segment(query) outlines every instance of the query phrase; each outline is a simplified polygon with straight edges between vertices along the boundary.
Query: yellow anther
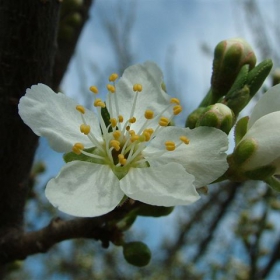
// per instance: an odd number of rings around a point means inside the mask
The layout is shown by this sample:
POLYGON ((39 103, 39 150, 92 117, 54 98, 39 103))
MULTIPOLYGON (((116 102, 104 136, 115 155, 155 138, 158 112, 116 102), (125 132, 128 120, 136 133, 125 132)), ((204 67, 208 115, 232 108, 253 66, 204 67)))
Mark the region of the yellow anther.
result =
POLYGON ((135 135, 135 131, 133 130, 129 130, 129 134, 132 136, 133 135, 135 135))
POLYGON ((145 113, 145 115, 144 115, 146 119, 153 119, 154 115, 154 112, 151 110, 146 110, 145 113))
POLYGON ((148 131, 144 131, 142 135, 145 137, 145 141, 149 141, 151 137, 151 135, 148 131))
POLYGON ((175 147, 175 143, 172 141, 166 141, 165 144, 167 150, 170 151, 174 151, 176 146, 175 147))
POLYGON ((117 151, 121 150, 120 149, 120 142, 116 140, 115 141, 114 139, 110 141, 110 147, 112 147, 117 151))
POLYGON ((95 94, 99 93, 98 92, 98 88, 96 86, 92 86, 88 89, 91 89, 89 90, 95 94))
POLYGON ((115 93, 115 87, 113 85, 109 84, 107 86, 108 91, 112 92, 110 93, 115 93))
POLYGON ((80 152, 84 149, 84 145, 81 143, 75 143, 72 148, 72 151, 76 154, 78 155, 82 153, 80 152))
POLYGON ((173 103, 179 105, 180 105, 180 100, 177 98, 171 98, 170 101, 171 105, 173 103))
POLYGON ((90 129, 91 129, 89 125, 83 124, 80 126, 80 131, 86 135, 88 135, 90 133, 90 129))
POLYGON ((136 122, 136 118, 134 117, 133 117, 129 119, 129 123, 135 123, 136 122))
POLYGON ((117 119, 116 118, 112 118, 111 117, 110 122, 112 126, 112 127, 116 127, 117 123, 117 119))
POLYGON ((112 82, 113 82, 118 78, 118 74, 114 73, 112 73, 109 77, 109 81, 112 82))
POLYGON ((133 87, 133 91, 137 92, 141 92, 142 90, 142 85, 140 84, 134 84, 133 87))
POLYGON ((173 108, 173 114, 176 115, 177 115, 182 112, 182 106, 178 105, 175 105, 173 108))
POLYGON ((96 107, 100 107, 104 108, 105 106, 105 104, 101 99, 97 98, 94 102, 93 106, 94 105, 96 107))
POLYGON ((139 135, 135 134, 133 134, 130 139, 132 141, 130 142, 134 142, 138 140, 139 140, 139 135))
POLYGON ((190 140, 185 136, 180 136, 180 139, 183 143, 188 144, 190 143, 190 140))
POLYGON ((119 122, 122 123, 123 121, 123 117, 124 116, 120 115, 118 117, 119 122))
POLYGON ((83 114, 85 113, 85 109, 84 106, 80 105, 77 105, 76 108, 76 110, 83 114))
POLYGON ((126 126, 125 130, 126 129, 128 132, 130 130, 130 126, 126 126))
POLYGON ((102 102, 103 101, 99 98, 98 98, 96 99, 95 100, 93 104, 96 108, 98 105, 98 103, 102 102))
POLYGON ((150 135, 152 135, 154 131, 152 128, 147 128, 149 129, 145 129, 145 131, 149 132, 150 135))
POLYGON ((161 117, 159 121, 159 125, 162 126, 168 126, 169 122, 169 119, 165 117, 161 117))
POLYGON ((120 138, 121 134, 122 133, 118 130, 117 130, 113 132, 113 136, 116 140, 120 138))
POLYGON ((119 154, 118 156, 119 162, 121 165, 125 165, 125 164, 127 160, 125 158, 123 154, 119 154))

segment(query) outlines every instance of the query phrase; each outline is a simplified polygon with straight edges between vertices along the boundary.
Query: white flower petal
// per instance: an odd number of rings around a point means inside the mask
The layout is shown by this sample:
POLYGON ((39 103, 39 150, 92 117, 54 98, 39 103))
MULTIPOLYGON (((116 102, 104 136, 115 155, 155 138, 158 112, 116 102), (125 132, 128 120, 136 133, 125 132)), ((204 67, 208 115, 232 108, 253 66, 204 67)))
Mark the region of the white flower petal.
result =
MULTIPOLYGON (((142 65, 140 64, 134 65, 126 69, 123 75, 118 82, 116 86, 116 94, 118 101, 120 113, 126 121, 130 118, 131 110, 136 92, 133 91, 133 84, 141 84, 143 89, 138 96, 135 112, 133 115, 136 119, 136 123, 131 125, 131 129, 137 131, 143 124, 146 120, 143 115, 147 109, 154 111, 156 115, 164 110, 170 103, 170 97, 162 90, 161 86, 163 74, 156 64, 151 62, 147 62, 142 65)), ((158 120, 154 119, 149 123, 149 127, 155 128, 158 124, 158 120)), ((169 118, 172 112, 172 107, 163 115, 169 118)), ((114 105, 112 101, 112 108, 113 114, 111 115, 118 116, 114 105)), ((109 100, 108 97, 106 103, 109 104, 109 100)))
POLYGON ((248 129, 260 118, 268 114, 273 112, 280 111, 280 84, 276 85, 271 88, 265 93, 263 95, 257 103, 254 108, 250 117, 248 124, 248 129))
MULTIPOLYGON (((80 114, 76 109, 76 102, 65 95, 61 93, 55 94, 48 86, 41 84, 31 86, 31 89, 27 89, 26 93, 27 94, 20 99, 19 108, 19 114, 25 123, 39 136, 43 136, 47 138, 50 146, 55 150, 59 152, 66 152, 71 151, 73 145, 77 142, 83 143, 86 148, 92 147, 93 145, 91 141, 85 135, 80 132, 80 126, 82 122, 80 114)), ((85 118, 97 138, 101 140, 101 136, 98 121, 93 112, 86 109, 85 118)))
POLYGON ((143 155, 152 166, 156 166, 160 164, 165 164, 169 162, 176 162, 182 165, 187 171, 189 173, 195 176, 195 183, 196 187, 200 187, 212 182, 223 174, 228 168, 226 151, 228 147, 228 139, 225 133, 217 129, 209 127, 200 127, 190 130, 189 128, 167 127, 160 132, 151 143, 143 152, 143 155), (165 146, 165 141, 173 141, 177 144, 182 141, 179 140, 180 136, 186 136, 190 141, 189 145, 184 144, 180 146, 173 151, 167 152, 163 155, 155 160, 149 160, 149 157, 152 157, 154 153, 157 153, 163 150, 165 146))
POLYGON ((120 181, 120 186, 124 193, 129 197, 143 202, 148 204, 160 206, 165 206, 186 205, 194 202, 200 198, 193 184, 194 178, 191 174, 187 173, 181 165, 176 163, 169 163, 169 164, 157 167, 141 168, 131 168, 127 175, 120 181))
POLYGON ((264 166, 271 163, 279 157, 280 157, 280 111, 277 112, 274 112, 264 116, 257 120, 253 125, 247 132, 241 141, 245 139, 253 138, 257 142, 258 148, 256 152, 250 159, 246 164, 246 170, 252 169, 258 167, 264 166))
POLYGON ((45 193, 50 202, 61 211, 74 216, 85 217, 92 217, 101 215, 109 212, 115 208, 121 200, 124 195, 119 186, 119 181, 110 168, 106 165, 102 165, 79 161, 74 161, 65 165, 61 170, 57 177, 48 182, 45 193))

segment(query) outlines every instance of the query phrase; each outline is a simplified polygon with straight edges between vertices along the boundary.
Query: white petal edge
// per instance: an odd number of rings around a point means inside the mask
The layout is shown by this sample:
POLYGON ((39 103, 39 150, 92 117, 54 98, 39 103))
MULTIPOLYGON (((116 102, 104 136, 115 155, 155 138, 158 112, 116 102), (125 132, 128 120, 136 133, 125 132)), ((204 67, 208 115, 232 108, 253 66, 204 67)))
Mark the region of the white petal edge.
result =
MULTIPOLYGON (((142 91, 139 93, 134 114, 132 115, 137 118, 135 123, 131 125, 131 129, 137 133, 140 128, 146 120, 144 114, 147 109, 154 110, 155 116, 164 110, 170 103, 170 96, 162 90, 161 86, 163 79, 163 74, 157 65, 152 62, 148 61, 143 64, 132 65, 125 70, 122 76, 116 85, 116 96, 118 101, 119 113, 123 116, 125 121, 130 118, 131 110, 135 95, 136 94, 133 90, 133 84, 142 84, 142 91)), ((158 126, 158 119, 155 119, 149 121, 149 127, 154 128, 158 126)), ((169 118, 172 114, 172 106, 171 108, 165 112, 164 116, 169 118)), ((117 116, 117 112, 112 101, 112 116, 117 116)), ((109 98, 107 97, 106 104, 109 104, 109 98)))
POLYGON ((79 161, 74 161, 65 165, 61 170, 57 177, 48 182, 45 192, 46 196, 51 203, 61 211, 68 214, 79 217, 93 217, 105 214, 113 210, 119 203, 124 195, 119 186, 119 181, 117 178, 108 166, 79 161))
POLYGON ((266 115, 273 112, 280 111, 280 84, 276 85, 271 88, 265 93, 262 96, 253 109, 253 110, 248 123, 248 129, 252 127, 252 126, 257 120, 266 115))
MULTIPOLYGON (((94 146, 87 136, 86 136, 80 132, 80 125, 82 124, 82 120, 80 114, 76 109, 77 103, 62 93, 56 93, 46 85, 42 84, 32 86, 29 90, 28 88, 25 95, 20 99, 19 106, 19 114, 25 123, 32 129, 34 133, 40 136, 46 137, 51 147, 58 152, 67 152, 71 151, 72 147, 76 142, 80 142, 84 144, 86 148, 92 147, 94 146)), ((98 121, 94 113, 86 109, 85 118, 97 138, 101 141, 101 134, 98 121)))
POLYGON ((200 187, 204 186, 212 182, 224 174, 228 167, 226 150, 228 149, 228 138, 225 133, 217 129, 209 127, 199 127, 194 129, 173 127, 167 127, 160 132, 151 143, 143 152, 143 155, 152 166, 156 166, 160 164, 165 164, 169 162, 177 162, 183 166, 187 172, 195 176, 195 186, 200 187), (183 144, 173 151, 168 152, 156 159, 150 161, 149 157, 161 151, 165 148, 164 142, 170 140, 178 144, 182 141, 178 140, 180 136, 186 136, 191 142, 187 145, 183 144))
POLYGON ((169 163, 169 164, 157 167, 139 168, 131 168, 127 175, 120 181, 120 187, 127 196, 131 198, 151 205, 164 206, 188 205, 198 200, 199 196, 193 184, 195 178, 191 174, 187 173, 181 165, 176 163, 169 163))
POLYGON ((280 111, 274 112, 266 115, 257 120, 253 125, 247 132, 240 142, 241 143, 243 139, 248 139, 253 138, 257 143, 258 147, 255 153, 246 164, 245 168, 248 170, 258 167, 264 166, 271 163, 277 159, 280 155, 280 111))

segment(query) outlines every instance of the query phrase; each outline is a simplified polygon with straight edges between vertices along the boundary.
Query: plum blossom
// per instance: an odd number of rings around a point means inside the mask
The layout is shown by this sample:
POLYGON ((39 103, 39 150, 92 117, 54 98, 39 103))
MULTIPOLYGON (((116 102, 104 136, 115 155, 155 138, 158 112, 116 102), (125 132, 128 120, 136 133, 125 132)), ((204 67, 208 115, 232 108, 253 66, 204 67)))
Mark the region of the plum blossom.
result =
POLYGON ((41 84, 32 86, 21 99, 19 105, 19 113, 24 122, 38 135, 47 138, 50 145, 54 150, 72 155, 73 160, 67 162, 56 177, 48 182, 45 193, 50 202, 61 211, 74 216, 89 217, 97 216, 110 212, 126 197, 152 205, 165 206, 187 205, 200 199, 196 189, 212 182, 224 173, 227 168, 226 153, 228 142, 226 134, 217 129, 208 127, 199 127, 192 130, 173 126, 169 126, 174 117, 183 111, 179 99, 170 97, 162 88, 162 73, 155 63, 147 62, 142 65, 134 65, 126 69, 122 77, 118 80, 117 74, 112 74, 109 78, 108 91, 106 102, 98 98, 98 89, 94 85, 90 89, 94 96, 94 102, 95 112, 87 109, 61 93, 56 94, 48 86, 41 84))
POLYGON ((275 174, 280 175, 280 85, 276 85, 268 90, 260 99, 255 106, 249 119, 246 133, 237 146, 237 148, 245 141, 251 140, 257 146, 254 152, 243 166, 243 170, 253 170, 264 166, 271 165, 276 167, 275 174))

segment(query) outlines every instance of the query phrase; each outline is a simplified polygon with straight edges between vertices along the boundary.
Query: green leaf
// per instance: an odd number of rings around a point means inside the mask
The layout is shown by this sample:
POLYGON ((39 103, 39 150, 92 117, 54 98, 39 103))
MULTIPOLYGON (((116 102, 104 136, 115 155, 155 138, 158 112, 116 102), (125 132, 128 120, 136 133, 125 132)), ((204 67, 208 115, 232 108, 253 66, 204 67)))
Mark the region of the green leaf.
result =
POLYGON ((258 65, 249 72, 246 85, 247 84, 250 90, 250 94, 251 98, 255 95, 269 74, 272 68, 273 64, 271 60, 269 59, 267 59, 258 64, 258 65))

